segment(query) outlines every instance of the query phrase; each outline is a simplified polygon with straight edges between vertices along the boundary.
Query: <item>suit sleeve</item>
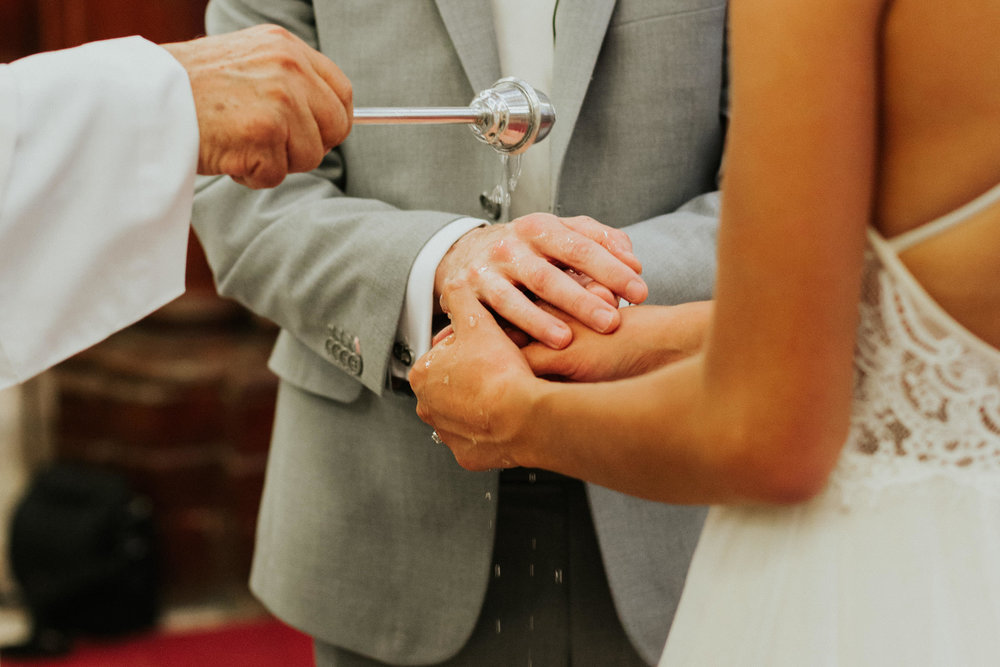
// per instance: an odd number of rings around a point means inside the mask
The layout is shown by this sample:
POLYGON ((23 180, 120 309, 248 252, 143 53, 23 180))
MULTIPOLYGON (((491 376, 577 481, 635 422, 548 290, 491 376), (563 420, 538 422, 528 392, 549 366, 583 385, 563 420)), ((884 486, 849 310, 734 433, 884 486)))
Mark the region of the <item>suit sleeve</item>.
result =
MULTIPOLYGON (((304 346, 324 361, 357 378, 363 385, 380 394, 385 385, 410 268, 422 247, 439 229, 462 216, 438 211, 402 210, 379 200, 345 197, 342 188, 346 165, 337 149, 312 173, 291 175, 278 187, 267 191, 250 191, 226 177, 199 179, 192 222, 211 264, 219 292, 280 325, 298 346, 304 346)), ((311 3, 298 1, 222 0, 210 2, 207 14, 207 31, 212 34, 232 31, 263 22, 280 24, 316 47, 311 3)))
MULTIPOLYGON (((696 196, 673 213, 625 227, 645 268, 644 274, 651 291, 647 301, 651 304, 671 305, 713 298, 717 263, 716 245, 718 224, 721 213, 721 192, 717 190, 696 196)), ((724 40, 719 97, 719 119, 722 137, 726 134, 730 117, 729 55, 728 40, 724 40)), ((725 169, 725 143, 723 142, 716 178, 716 186, 720 185, 725 169)))
POLYGON ((21 382, 137 320, 183 293, 189 219, 198 149, 198 127, 187 73, 166 51, 140 38, 126 38, 32 56, 0 68, 0 387, 21 382))
POLYGON ((690 201, 675 212, 624 227, 633 243, 635 253, 643 264, 643 276, 650 288, 647 304, 669 305, 709 299, 713 297, 716 263, 716 234, 718 225, 720 196, 719 191, 704 194, 690 201))

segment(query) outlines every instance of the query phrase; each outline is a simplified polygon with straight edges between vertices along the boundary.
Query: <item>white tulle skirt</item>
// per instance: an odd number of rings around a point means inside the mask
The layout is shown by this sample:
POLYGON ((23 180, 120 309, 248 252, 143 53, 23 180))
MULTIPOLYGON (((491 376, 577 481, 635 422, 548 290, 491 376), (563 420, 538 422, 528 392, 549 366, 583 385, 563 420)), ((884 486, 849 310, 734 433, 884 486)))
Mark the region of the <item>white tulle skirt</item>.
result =
POLYGON ((667 667, 742 666, 957 666, 1000 665, 1000 486, 990 493, 943 477, 882 489, 868 498, 845 503, 841 492, 832 488, 806 504, 784 508, 714 508, 710 511, 660 664, 667 667))

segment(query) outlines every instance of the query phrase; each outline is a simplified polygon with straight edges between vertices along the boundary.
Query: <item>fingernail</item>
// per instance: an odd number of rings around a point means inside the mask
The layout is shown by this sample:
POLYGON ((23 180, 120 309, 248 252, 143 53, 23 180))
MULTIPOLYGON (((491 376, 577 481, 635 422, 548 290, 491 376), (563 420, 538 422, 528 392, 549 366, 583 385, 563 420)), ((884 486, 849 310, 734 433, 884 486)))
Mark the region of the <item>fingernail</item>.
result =
POLYGON ((555 325, 548 330, 548 338, 556 349, 560 349, 568 345, 572 337, 571 331, 566 327, 555 325))
POLYGON ((647 287, 643 281, 634 278, 627 286, 625 292, 626 299, 632 303, 640 303, 647 297, 647 287))
POLYGON ((613 311, 602 308, 599 309, 594 312, 594 320, 597 325, 597 331, 602 332, 607 331, 614 319, 615 313, 613 311))

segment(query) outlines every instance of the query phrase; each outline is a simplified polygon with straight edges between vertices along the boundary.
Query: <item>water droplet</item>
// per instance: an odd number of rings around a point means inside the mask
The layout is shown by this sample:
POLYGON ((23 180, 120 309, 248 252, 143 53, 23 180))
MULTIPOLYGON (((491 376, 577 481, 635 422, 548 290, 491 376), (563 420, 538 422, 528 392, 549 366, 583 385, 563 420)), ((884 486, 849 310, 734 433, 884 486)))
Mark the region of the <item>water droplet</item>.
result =
POLYGON ((500 564, 496 563, 498 564, 494 564, 494 577, 496 578, 500 578, 501 576, 501 568, 500 564))
POLYGON ((505 164, 507 179, 507 185, 509 192, 513 193, 518 184, 521 173, 521 166, 522 154, 517 154, 513 155, 508 155, 508 159, 505 164))
POLYGON ((498 619, 496 619, 496 633, 499 634, 501 633, 501 621, 498 617, 498 619))
POLYGON ((448 385, 449 383, 450 377, 447 373, 443 378, 442 382, 444 385, 448 385))
POLYGON ((474 315, 469 315, 468 322, 470 328, 474 328, 477 326, 478 322, 478 318, 474 315))
POLYGON ((484 497, 486 501, 491 501, 492 499, 492 495, 490 491, 486 491, 484 497))
POLYGON ((481 205, 499 222, 509 222, 509 210, 512 192, 516 189, 521 170, 521 158, 520 154, 513 156, 507 153, 498 153, 501 166, 501 172, 498 185, 488 194, 484 192, 480 197, 481 205))
POLYGON ((528 475, 528 482, 534 484, 536 481, 536 477, 537 477, 535 472, 530 472, 528 475))
POLYGON ((555 583, 559 584, 563 584, 563 570, 559 568, 555 568, 554 575, 555 583))

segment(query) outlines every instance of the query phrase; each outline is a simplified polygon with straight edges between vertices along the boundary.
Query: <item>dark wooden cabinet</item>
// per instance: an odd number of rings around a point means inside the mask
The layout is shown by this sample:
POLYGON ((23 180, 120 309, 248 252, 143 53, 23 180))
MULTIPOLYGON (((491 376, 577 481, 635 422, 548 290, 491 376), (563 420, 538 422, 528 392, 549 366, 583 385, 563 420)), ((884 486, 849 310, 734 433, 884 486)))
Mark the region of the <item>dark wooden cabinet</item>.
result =
POLYGON ((158 43, 191 39, 204 34, 204 12, 208 0, 0 0, 0 62, 8 62, 36 52, 65 48, 96 40, 132 35, 140 35, 158 43))
POLYGON ((0 63, 5 63, 38 51, 40 42, 38 20, 38 10, 36 0, 0 0, 0 63))
POLYGON ((158 43, 162 43, 190 39, 204 34, 204 12, 208 0, 37 0, 40 33, 39 40, 42 49, 48 50, 74 46, 88 41, 132 35, 140 35, 158 43))

